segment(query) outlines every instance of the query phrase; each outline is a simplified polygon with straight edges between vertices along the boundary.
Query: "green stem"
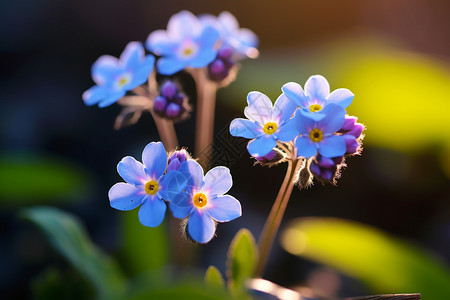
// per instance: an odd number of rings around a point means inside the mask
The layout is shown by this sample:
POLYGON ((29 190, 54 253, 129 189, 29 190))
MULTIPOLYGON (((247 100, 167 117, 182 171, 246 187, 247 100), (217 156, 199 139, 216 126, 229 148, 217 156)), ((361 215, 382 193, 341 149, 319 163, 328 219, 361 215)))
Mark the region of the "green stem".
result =
POLYGON ((301 164, 301 160, 299 160, 294 156, 293 160, 287 160, 288 166, 287 171, 281 187, 264 226, 258 242, 259 253, 259 257, 255 272, 255 277, 262 277, 270 252, 271 248, 285 212, 295 181, 295 177, 301 164))

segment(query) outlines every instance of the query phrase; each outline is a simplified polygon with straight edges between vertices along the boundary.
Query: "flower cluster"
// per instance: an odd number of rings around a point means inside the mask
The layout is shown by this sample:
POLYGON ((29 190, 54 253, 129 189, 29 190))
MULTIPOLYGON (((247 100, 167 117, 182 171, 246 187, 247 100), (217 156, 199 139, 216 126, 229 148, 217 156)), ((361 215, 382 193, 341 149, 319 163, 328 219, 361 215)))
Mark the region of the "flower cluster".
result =
POLYGON ((168 156, 161 142, 152 142, 145 147, 142 156, 142 164, 129 156, 122 159, 117 166, 118 173, 126 181, 114 184, 109 191, 110 205, 116 209, 125 211, 140 207, 138 215, 141 223, 146 226, 153 227, 159 226, 163 221, 167 208, 167 202, 174 216, 183 219, 188 218, 186 230, 190 238, 200 243, 207 243, 213 238, 216 227, 216 222, 227 222, 241 216, 241 206, 238 200, 229 195, 223 195, 232 187, 232 178, 228 168, 224 167, 215 167, 204 176, 202 167, 183 150, 176 151, 168 156))
POLYGON ((305 91, 299 84, 291 82, 286 84, 282 87, 282 93, 273 105, 267 96, 259 92, 250 92, 247 98, 248 106, 243 110, 247 119, 237 118, 230 123, 230 135, 252 139, 247 147, 250 154, 258 160, 277 157, 273 153, 282 151, 285 155, 284 159, 294 159, 303 158, 308 160, 309 171, 318 179, 332 182, 338 177, 340 168, 343 164, 344 156, 358 154, 361 150, 362 133, 364 126, 357 122, 357 118, 347 116, 345 108, 351 104, 354 96, 348 89, 338 89, 330 93, 330 87, 327 80, 321 75, 310 76, 305 85, 305 91))
POLYGON ((161 116, 165 118, 172 119, 178 119, 182 117, 189 109, 187 102, 187 96, 183 93, 182 93, 174 82, 170 80, 166 80, 161 86, 159 95, 155 99, 153 108, 156 113, 161 116))

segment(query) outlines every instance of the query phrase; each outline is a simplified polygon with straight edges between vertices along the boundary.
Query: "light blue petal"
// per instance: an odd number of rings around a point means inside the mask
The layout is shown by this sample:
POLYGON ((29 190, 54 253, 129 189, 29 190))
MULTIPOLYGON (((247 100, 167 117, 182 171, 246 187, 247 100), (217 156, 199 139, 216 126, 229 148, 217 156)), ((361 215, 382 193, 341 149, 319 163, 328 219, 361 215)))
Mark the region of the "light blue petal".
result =
POLYGON ((117 183, 110 188, 108 195, 110 202, 111 207, 119 210, 126 211, 131 210, 137 207, 141 204, 143 199, 145 196, 142 190, 137 188, 131 184, 120 182, 122 183, 117 183))
POLYGON ((146 82, 151 72, 153 71, 155 59, 153 55, 147 55, 144 60, 138 67, 133 75, 132 83, 133 87, 132 88, 136 87, 146 82))
POLYGON ((202 32, 198 41, 201 45, 202 47, 207 48, 212 48, 214 45, 218 40, 220 36, 220 35, 219 31, 215 28, 211 26, 207 26, 203 28, 202 32))
POLYGON ((263 125, 271 120, 270 119, 272 108, 272 103, 270 99, 264 94, 256 91, 249 93, 247 97, 248 106, 244 110, 244 114, 249 120, 258 122, 259 124, 263 125))
POLYGON ((300 108, 300 113, 309 119, 313 120, 313 121, 317 122, 321 120, 326 116, 322 111, 318 112, 311 112, 309 108, 302 108, 301 110, 300 108))
POLYGON ((162 56, 169 55, 173 54, 174 50, 178 44, 170 39, 170 38, 165 30, 157 30, 155 31, 151 32, 146 41, 146 46, 148 50, 158 55, 162 56))
POLYGON ((192 194, 192 190, 189 186, 188 189, 187 187, 188 191, 184 191, 175 195, 171 200, 170 204, 171 203, 179 207, 193 207, 192 194))
POLYGON ((342 156, 346 153, 346 145, 345 140, 342 136, 338 136, 334 135, 332 136, 324 137, 320 143, 319 144, 319 153, 324 157, 330 158, 342 156))
POLYGON ((187 63, 186 61, 182 61, 175 58, 169 57, 162 57, 158 59, 157 64, 157 69, 160 74, 165 75, 172 75, 182 70, 186 67, 187 63))
POLYGON ((328 103, 334 103, 339 105, 344 108, 348 107, 352 102, 354 95, 350 90, 343 88, 342 88, 334 90, 327 98, 328 103))
POLYGON ((192 59, 189 63, 189 66, 193 68, 201 68, 206 66, 215 59, 218 51, 212 48, 205 48, 200 51, 199 52, 196 57, 192 59))
POLYGON ((144 148, 142 156, 142 161, 145 167, 146 174, 153 179, 158 179, 162 176, 166 169, 167 165, 167 154, 162 143, 160 142, 151 142, 144 148))
POLYGON ((140 185, 145 184, 148 178, 145 172, 144 165, 136 160, 131 156, 127 156, 120 161, 117 166, 117 170, 120 176, 128 183, 136 185, 140 185))
POLYGON ((139 210, 138 216, 140 221, 142 225, 150 227, 155 227, 159 226, 162 222, 164 218, 167 207, 164 201, 155 196, 153 197, 147 196, 144 202, 139 210))
POLYGON ((298 125, 298 116, 294 116, 294 118, 287 120, 283 125, 279 127, 276 133, 277 139, 278 141, 287 142, 293 141, 300 133, 298 125))
POLYGON ((169 203, 170 210, 171 210, 174 217, 176 218, 183 219, 187 217, 194 209, 193 206, 183 206, 185 207, 178 206, 172 203, 169 203))
POLYGON ((306 96, 302 88, 298 83, 290 82, 285 84, 284 84, 282 88, 281 88, 283 93, 290 99, 294 101, 297 105, 301 107, 305 107, 309 106, 308 98, 306 96))
POLYGON ((220 222, 225 222, 230 221, 239 217, 242 215, 242 211, 240 202, 232 196, 227 195, 216 197, 208 200, 208 212, 212 218, 220 222))
POLYGON ((99 102, 109 94, 109 90, 106 88, 102 86, 93 86, 87 90, 83 93, 82 98, 84 101, 86 105, 90 106, 98 103, 99 102))
POLYGON ((206 190, 210 196, 218 195, 222 195, 228 191, 232 186, 232 179, 230 171, 227 167, 219 166, 208 171, 204 178, 203 182, 204 182, 202 190, 206 190))
POLYGON ((171 38, 174 39, 179 40, 186 37, 195 37, 200 35, 202 29, 199 21, 195 15, 188 11, 185 10, 171 16, 168 23, 167 30, 171 38))
POLYGON ((305 90, 306 94, 310 97, 310 101, 313 102, 317 101, 321 102, 322 101, 329 95, 330 91, 330 87, 328 82, 323 76, 319 75, 314 75, 309 78, 305 84, 305 90))
POLYGON ((243 51, 244 49, 253 48, 257 47, 259 43, 259 40, 257 36, 254 32, 250 30, 245 28, 241 28, 238 33, 237 31, 236 39, 240 41, 241 45, 240 49, 237 49, 243 51))
POLYGON ((159 189, 160 193, 164 200, 171 202, 185 187, 187 183, 187 179, 185 175, 178 171, 168 171, 162 178, 159 183, 159 189))
POLYGON ((307 158, 314 157, 317 153, 317 149, 316 144, 311 141, 309 137, 310 136, 303 136, 297 138, 295 144, 297 148, 297 154, 300 158, 300 156, 307 158))
POLYGON ((200 243, 206 243, 210 241, 213 237, 215 232, 215 223, 208 214, 203 211, 200 213, 195 209, 190 216, 188 222, 187 226, 188 232, 191 238, 196 241, 200 243))
POLYGON ((103 100, 98 103, 98 106, 102 108, 105 107, 109 106, 114 103, 116 102, 126 94, 126 92, 125 90, 121 90, 117 91, 109 90, 107 95, 103 100))
POLYGON ((323 119, 317 122, 317 127, 322 130, 324 134, 330 133, 334 133, 341 129, 345 121, 345 116, 346 112, 345 109, 338 105, 333 103, 330 103, 324 107, 321 111, 321 113, 327 115, 323 119))
MULTIPOLYGON (((309 134, 310 130, 314 128, 316 122, 312 119, 310 114, 301 109, 299 109, 294 117, 296 120, 299 131, 302 134, 309 134)), ((319 114, 316 116, 318 116, 322 119, 325 115, 321 115, 319 114)))
POLYGON ((291 118, 297 108, 297 104, 293 101, 288 98, 285 94, 281 94, 276 101, 273 107, 271 115, 271 119, 277 122, 278 123, 280 123, 291 118))
POLYGON ((246 119, 240 118, 236 118, 231 122, 230 127, 230 134, 233 136, 238 137, 242 137, 250 139, 252 139, 262 134, 264 134, 262 133, 260 125, 256 124, 256 123, 246 119))
POLYGON ((202 185, 203 181, 204 175, 203 169, 200 164, 193 160, 186 160, 188 161, 183 162, 178 170, 179 171, 183 173, 188 179, 188 181, 187 185, 200 189, 202 185))
POLYGON ((139 66, 144 58, 145 53, 142 44, 138 42, 134 41, 135 42, 129 42, 122 53, 120 57, 120 59, 126 70, 136 70, 139 66))
POLYGON ((168 165, 167 168, 167 172, 171 170, 178 170, 181 164, 178 158, 173 159, 168 165))
POLYGON ((269 153, 276 145, 276 141, 273 136, 269 135, 263 135, 258 137, 249 143, 247 147, 248 151, 249 152, 251 156, 257 157, 261 157, 269 153))
POLYGON ((98 58, 92 66, 91 71, 93 80, 97 83, 97 85, 113 84, 115 77, 122 73, 124 69, 121 65, 119 60, 115 57, 108 55, 103 55, 98 58))

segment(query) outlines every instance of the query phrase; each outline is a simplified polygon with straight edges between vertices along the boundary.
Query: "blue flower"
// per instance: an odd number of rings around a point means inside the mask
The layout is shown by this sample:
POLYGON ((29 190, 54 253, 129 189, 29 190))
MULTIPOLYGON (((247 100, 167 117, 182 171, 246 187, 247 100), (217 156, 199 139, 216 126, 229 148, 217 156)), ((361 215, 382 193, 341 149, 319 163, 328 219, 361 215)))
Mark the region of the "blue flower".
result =
POLYGON ((242 59, 246 57, 254 58, 258 55, 258 51, 256 48, 259 42, 258 38, 254 32, 246 28, 240 28, 237 19, 230 13, 226 11, 220 13, 217 18, 215 16, 207 14, 199 16, 199 19, 203 26, 214 26, 220 33, 220 37, 222 42, 222 46, 227 46, 233 48, 233 59, 234 61, 242 59))
POLYGON ((287 97, 292 100, 306 112, 310 115, 311 118, 317 121, 324 117, 324 115, 321 110, 330 103, 333 103, 345 108, 351 104, 354 97, 353 93, 347 89, 343 88, 337 89, 330 93, 330 87, 328 82, 322 75, 314 75, 309 78, 305 84, 305 92, 299 84, 292 82, 286 83, 282 88, 282 90, 287 97))
POLYGON ((301 135, 295 140, 295 144, 298 156, 302 156, 308 158, 315 156, 318 153, 326 158, 331 158, 345 155, 347 150, 346 141, 343 135, 336 134, 342 127, 345 121, 345 109, 333 102, 322 109, 323 118, 318 121, 311 119, 309 114, 301 110, 297 112, 293 119, 301 135))
POLYGON ((269 153, 276 145, 277 141, 288 142, 293 140, 299 133, 295 123, 293 123, 291 117, 295 112, 297 105, 283 94, 280 95, 273 106, 271 101, 265 94, 258 92, 250 92, 247 97, 248 106, 244 110, 244 114, 249 119, 238 118, 233 120, 230 125, 230 134, 234 136, 247 138, 255 140, 249 141, 248 148, 249 154, 255 157, 262 157, 269 153))
POLYGON ((184 190, 173 198, 170 205, 173 215, 177 218, 185 218, 189 216, 187 223, 187 232, 192 239, 200 243, 207 243, 212 239, 215 233, 216 225, 215 221, 222 222, 230 221, 241 216, 241 206, 239 201, 230 195, 223 195, 232 187, 232 178, 228 168, 224 167, 216 167, 212 169, 204 176, 202 167, 195 160, 188 160, 181 164, 178 170, 188 177, 188 181, 184 190))
POLYGON ((196 16, 187 11, 181 11, 171 17, 168 23, 167 30, 158 30, 151 33, 146 42, 147 49, 159 56, 163 56, 157 61, 157 68, 158 72, 164 75, 171 75, 187 67, 196 68, 201 68, 207 66, 216 57, 217 51, 214 47, 219 38, 219 32, 211 26, 202 27, 196 16))
POLYGON ((109 191, 110 204, 113 208, 124 211, 131 210, 141 205, 138 215, 141 223, 146 226, 153 227, 160 225, 164 218, 166 210, 166 204, 164 200, 170 201, 177 193, 179 193, 186 183, 187 178, 179 172, 175 171, 169 171, 164 175, 167 165, 167 155, 162 142, 152 142, 147 145, 144 150, 142 156, 143 164, 137 161, 131 156, 124 157, 119 163, 117 167, 118 172, 125 182, 116 183, 109 191))
POLYGON ((93 79, 97 85, 92 87, 83 93, 82 97, 86 105, 91 105, 98 104, 99 107, 105 107, 111 105, 125 95, 127 91, 131 90, 146 82, 150 73, 154 67, 155 58, 151 55, 145 55, 143 46, 138 42, 129 42, 118 60, 116 57, 105 55, 101 56, 93 65, 91 71, 93 79))

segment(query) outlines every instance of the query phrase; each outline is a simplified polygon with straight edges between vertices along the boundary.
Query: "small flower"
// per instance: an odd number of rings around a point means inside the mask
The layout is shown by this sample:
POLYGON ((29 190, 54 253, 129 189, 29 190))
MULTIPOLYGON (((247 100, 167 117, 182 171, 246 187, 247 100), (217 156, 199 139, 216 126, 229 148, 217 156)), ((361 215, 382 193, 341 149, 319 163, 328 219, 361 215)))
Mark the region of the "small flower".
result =
POLYGON ((258 51, 256 48, 259 42, 255 33, 246 28, 240 28, 237 19, 230 13, 226 11, 220 13, 217 18, 212 15, 202 15, 198 17, 203 26, 214 26, 219 32, 222 45, 227 48, 231 48, 231 52, 233 61, 241 60, 246 57, 255 58, 258 56, 258 51))
POLYGON ((83 93, 82 97, 86 105, 91 105, 98 104, 99 107, 105 107, 111 105, 125 95, 127 91, 131 90, 146 82, 149 75, 153 69, 155 60, 154 56, 150 55, 145 55, 143 46, 138 42, 129 42, 118 60, 116 57, 105 55, 101 56, 93 65, 91 71, 93 79, 97 85, 92 87, 83 93))
POLYGON ((182 118, 189 109, 187 102, 187 98, 184 94, 180 92, 175 83, 169 80, 167 80, 161 87, 159 95, 155 98, 154 102, 153 109, 159 116, 170 119, 175 120, 182 118))
POLYGON ((284 94, 280 95, 273 106, 271 100, 265 95, 259 92, 250 92, 247 97, 248 106, 244 110, 244 114, 249 119, 238 118, 233 120, 230 125, 230 135, 252 139, 247 146, 250 155, 257 157, 262 157, 268 154, 276 145, 277 141, 288 142, 293 140, 300 133, 291 118, 295 111, 297 106, 294 102, 289 100, 284 94))
POLYGON ((330 93, 330 87, 328 82, 322 75, 314 75, 309 78, 305 84, 305 92, 299 84, 292 82, 286 83, 282 88, 282 90, 287 97, 292 100, 306 112, 310 115, 311 118, 317 121, 324 117, 322 111, 328 104, 333 103, 345 108, 351 104, 354 97, 354 94, 347 89, 343 88, 338 89, 330 93))
POLYGON ((189 216, 187 223, 187 232, 192 239, 200 243, 207 243, 213 238, 216 227, 215 221, 220 222, 226 222, 237 218, 242 215, 240 201, 229 195, 223 195, 232 187, 232 179, 228 168, 224 167, 216 167, 212 169, 204 176, 202 167, 195 160, 187 160, 182 164, 178 170, 185 175, 188 179, 186 186, 183 191, 173 198, 170 204, 173 215, 177 218, 185 218, 189 216))
POLYGON ((117 167, 118 172, 125 182, 116 183, 109 191, 110 205, 116 209, 125 211, 133 209, 141 205, 139 212, 139 219, 142 224, 146 226, 153 227, 160 225, 164 218, 166 210, 166 204, 164 200, 170 201, 176 194, 180 192, 186 182, 186 177, 178 171, 169 171, 165 174, 167 163, 167 155, 162 142, 152 142, 146 146, 143 152, 142 157, 143 164, 137 161, 131 156, 124 157, 119 163, 117 167))
POLYGON ((320 121, 311 120, 310 115, 301 110, 302 111, 297 112, 293 119, 301 135, 296 139, 295 143, 298 155, 307 158, 313 157, 318 153, 323 156, 328 158, 332 157, 343 156, 346 152, 346 142, 343 136, 336 134, 342 127, 345 121, 345 109, 338 105, 334 104, 329 104, 322 110, 323 117, 320 121))
POLYGON ((158 30, 151 33, 146 42, 146 47, 152 52, 161 57, 157 63, 157 68, 158 72, 164 75, 171 75, 187 67, 196 68, 201 68, 206 66, 216 58, 217 51, 214 47, 219 38, 219 32, 211 26, 202 27, 196 16, 187 11, 181 11, 171 17, 168 23, 167 30, 158 30))

